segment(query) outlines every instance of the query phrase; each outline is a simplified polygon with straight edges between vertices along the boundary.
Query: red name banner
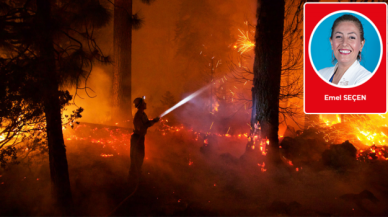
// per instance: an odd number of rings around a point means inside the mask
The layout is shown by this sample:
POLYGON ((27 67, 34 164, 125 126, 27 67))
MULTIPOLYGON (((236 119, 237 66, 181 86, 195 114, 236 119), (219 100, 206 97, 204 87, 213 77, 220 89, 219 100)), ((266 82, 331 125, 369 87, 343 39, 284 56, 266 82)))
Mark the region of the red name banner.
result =
POLYGON ((387 5, 383 3, 323 3, 306 3, 304 7, 304 110, 306 114, 385 114, 387 110, 387 57, 386 53, 387 33, 387 5))

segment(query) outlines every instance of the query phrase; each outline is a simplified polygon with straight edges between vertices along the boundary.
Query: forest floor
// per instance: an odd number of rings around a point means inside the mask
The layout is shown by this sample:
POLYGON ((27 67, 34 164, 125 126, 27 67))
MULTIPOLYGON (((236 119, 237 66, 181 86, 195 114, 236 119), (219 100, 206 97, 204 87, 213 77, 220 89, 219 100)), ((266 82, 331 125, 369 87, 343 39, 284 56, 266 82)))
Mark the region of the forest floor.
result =
MULTIPOLYGON (((129 143, 130 131, 120 128, 107 128, 81 125, 77 130, 69 130, 65 134, 70 177, 76 216, 105 216, 110 213, 114 216, 249 216, 253 215, 278 216, 388 216, 388 161, 357 162, 355 167, 340 171, 327 167, 307 164, 297 167, 287 164, 275 167, 270 165, 262 166, 265 156, 253 154, 245 154, 246 138, 214 136, 208 138, 208 145, 203 149, 204 139, 202 135, 183 129, 175 129, 168 132, 162 132, 151 128, 146 137, 146 151, 141 180, 134 194, 123 202, 135 189, 135 185, 128 180, 129 158, 129 143), (373 195, 364 197, 360 193, 366 190, 373 195)), ((50 197, 50 178, 47 154, 25 159, 18 165, 11 165, 6 169, 0 171, 0 216, 50 215, 53 213, 50 197)))

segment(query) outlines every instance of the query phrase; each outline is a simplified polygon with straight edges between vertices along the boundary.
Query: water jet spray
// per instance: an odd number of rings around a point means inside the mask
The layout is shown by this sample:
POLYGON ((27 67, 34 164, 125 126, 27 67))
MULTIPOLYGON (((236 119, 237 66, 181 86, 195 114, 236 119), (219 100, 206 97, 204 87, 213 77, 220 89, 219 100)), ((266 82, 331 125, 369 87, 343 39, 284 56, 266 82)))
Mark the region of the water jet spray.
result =
POLYGON ((159 116, 161 118, 177 108, 194 98, 200 94, 204 91, 213 84, 210 84, 198 90, 185 98, 169 109, 167 110, 159 116))

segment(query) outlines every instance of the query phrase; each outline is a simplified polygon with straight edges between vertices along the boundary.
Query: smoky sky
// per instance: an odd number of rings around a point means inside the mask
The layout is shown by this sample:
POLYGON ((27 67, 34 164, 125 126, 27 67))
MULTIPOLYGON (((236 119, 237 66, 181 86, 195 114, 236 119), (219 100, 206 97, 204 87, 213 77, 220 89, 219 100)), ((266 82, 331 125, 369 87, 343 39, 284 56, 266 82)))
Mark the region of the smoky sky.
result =
MULTIPOLYGON (((182 49, 176 38, 177 26, 179 19, 192 19, 192 23, 197 27, 193 30, 206 35, 205 28, 200 28, 203 23, 213 22, 216 27, 215 31, 228 35, 229 41, 220 38, 212 45, 215 50, 229 50, 230 42, 236 40, 239 34, 238 29, 243 27, 245 21, 255 22, 256 0, 230 0, 226 1, 216 0, 207 1, 201 0, 208 8, 204 8, 204 12, 211 10, 213 14, 202 14, 194 12, 189 16, 185 16, 186 11, 182 9, 186 5, 193 4, 194 0, 158 0, 149 5, 143 3, 139 0, 133 0, 133 13, 137 13, 143 21, 142 27, 138 30, 132 30, 132 99, 141 96, 145 96, 148 103, 148 112, 152 113, 153 108, 160 106, 160 98, 169 90, 178 101, 191 92, 195 91, 205 85, 206 81, 200 65, 187 56, 200 55, 201 47, 186 50, 183 48, 183 53, 178 54, 178 49, 182 49), (230 22, 223 24, 216 21, 212 16, 227 18, 230 22)), ((95 65, 87 85, 95 92, 89 91, 90 95, 96 98, 89 98, 84 91, 78 91, 81 97, 76 97, 76 105, 85 108, 82 121, 102 123, 110 118, 110 111, 111 101, 110 96, 112 89, 112 65, 95 65)), ((110 24, 95 33, 97 42, 105 55, 113 55, 113 19, 110 24)), ((224 67, 217 72, 220 75, 228 73, 228 67, 224 67)), ((221 61, 226 65, 227 59, 221 61)), ((186 43, 190 43, 190 37, 186 43)), ((198 12, 203 9, 197 8, 198 12)))

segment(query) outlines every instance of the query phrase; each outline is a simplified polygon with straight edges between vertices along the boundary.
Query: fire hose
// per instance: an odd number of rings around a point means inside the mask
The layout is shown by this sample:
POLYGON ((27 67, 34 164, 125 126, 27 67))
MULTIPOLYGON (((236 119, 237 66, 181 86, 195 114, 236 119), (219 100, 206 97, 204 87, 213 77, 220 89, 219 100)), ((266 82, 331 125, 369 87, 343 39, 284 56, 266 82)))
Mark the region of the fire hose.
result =
POLYGON ((121 205, 131 197, 134 195, 138 188, 139 184, 139 182, 137 182, 136 186, 132 193, 130 194, 122 201, 110 212, 104 217, 108 217, 112 215, 121 205))
MULTIPOLYGON (((211 86, 209 85, 206 86, 198 90, 185 98, 169 109, 162 114, 161 113, 160 118, 166 115, 177 108, 189 101, 200 94, 207 89, 207 88, 211 86)), ((133 196, 136 191, 137 191, 139 184, 139 182, 137 182, 136 186, 133 192, 130 194, 114 208, 111 212, 106 215, 106 217, 111 216, 122 204, 132 196, 133 196)))

